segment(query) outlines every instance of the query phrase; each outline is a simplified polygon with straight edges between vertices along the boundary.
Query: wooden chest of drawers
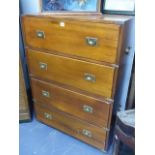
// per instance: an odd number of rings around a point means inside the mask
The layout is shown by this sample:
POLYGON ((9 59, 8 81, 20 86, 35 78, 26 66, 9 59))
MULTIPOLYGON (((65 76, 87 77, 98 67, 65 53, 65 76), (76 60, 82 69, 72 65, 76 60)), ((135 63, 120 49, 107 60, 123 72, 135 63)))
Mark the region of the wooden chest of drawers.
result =
POLYGON ((37 119, 44 123, 56 128, 81 140, 102 150, 106 151, 108 144, 108 138, 110 130, 112 111, 115 94, 117 90, 118 75, 122 65, 121 62, 127 43, 127 34, 130 22, 133 18, 121 16, 110 16, 106 15, 102 16, 77 16, 47 15, 40 14, 36 15, 26 15, 22 17, 22 22, 25 45, 28 65, 35 110, 37 119))

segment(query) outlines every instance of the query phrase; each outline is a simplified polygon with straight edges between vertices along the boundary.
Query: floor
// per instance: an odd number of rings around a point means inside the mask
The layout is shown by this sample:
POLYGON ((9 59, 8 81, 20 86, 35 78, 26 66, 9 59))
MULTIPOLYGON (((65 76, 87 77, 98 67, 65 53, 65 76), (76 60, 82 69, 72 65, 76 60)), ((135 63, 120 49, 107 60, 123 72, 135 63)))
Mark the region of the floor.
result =
POLYGON ((104 153, 100 151, 95 148, 88 145, 76 139, 57 130, 46 125, 41 123, 35 119, 34 118, 31 122, 25 123, 21 123, 20 126, 20 155, 111 155, 111 149, 107 152, 109 153, 104 153))
MULTIPOLYGON (((33 118, 31 122, 24 123, 20 123, 19 128, 20 140, 20 144, 19 155, 112 155, 112 146, 107 153, 104 153, 95 148, 80 141, 68 135, 61 132, 42 123, 33 118)), ((134 152, 133 152, 128 148, 123 145, 120 151, 120 155, 134 155, 134 152)))

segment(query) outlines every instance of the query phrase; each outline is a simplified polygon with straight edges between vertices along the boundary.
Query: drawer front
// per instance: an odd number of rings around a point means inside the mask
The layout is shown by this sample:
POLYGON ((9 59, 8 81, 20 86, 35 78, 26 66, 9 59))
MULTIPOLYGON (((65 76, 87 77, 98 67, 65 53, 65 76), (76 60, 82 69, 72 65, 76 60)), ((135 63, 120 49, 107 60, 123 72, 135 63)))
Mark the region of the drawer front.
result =
POLYGON ((62 111, 75 116, 83 120, 98 126, 108 128, 109 120, 109 114, 111 109, 111 105, 91 97, 60 87, 53 84, 52 84, 31 78, 31 85, 33 97, 35 100, 40 102, 44 104, 48 107, 53 107, 58 109, 62 111))
POLYGON ((38 77, 44 80, 49 80, 54 81, 71 86, 99 95, 111 98, 112 94, 114 75, 115 69, 112 67, 97 64, 91 63, 84 61, 69 58, 51 54, 40 52, 32 50, 28 50, 27 53, 29 71, 31 75, 38 77))
POLYGON ((102 129, 92 125, 70 116, 65 114, 66 113, 61 113, 61 112, 54 109, 50 110, 46 108, 39 103, 36 103, 35 106, 35 110, 37 119, 51 126, 60 130, 77 138, 100 149, 104 149, 105 145, 106 136, 107 132, 102 129))
POLYGON ((25 34, 25 40, 27 45, 31 47, 44 49, 49 50, 53 50, 55 51, 82 57, 85 57, 91 59, 113 63, 117 62, 116 61, 119 33, 120 26, 114 24, 94 23, 72 21, 68 21, 59 19, 52 19, 28 17, 24 17, 23 20, 23 26, 25 34))

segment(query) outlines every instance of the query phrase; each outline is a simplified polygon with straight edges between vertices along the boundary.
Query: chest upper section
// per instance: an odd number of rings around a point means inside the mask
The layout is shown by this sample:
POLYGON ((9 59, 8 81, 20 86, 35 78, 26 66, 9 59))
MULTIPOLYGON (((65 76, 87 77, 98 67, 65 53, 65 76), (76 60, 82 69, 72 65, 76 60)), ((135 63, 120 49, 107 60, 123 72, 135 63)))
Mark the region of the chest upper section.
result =
POLYGON ((100 61, 110 63, 117 64, 118 55, 118 51, 120 39, 121 25, 99 22, 82 21, 76 20, 70 20, 63 18, 46 18, 30 16, 23 16, 23 26, 25 38, 26 45, 32 48, 37 48, 47 50, 50 52, 58 52, 72 56, 100 61))

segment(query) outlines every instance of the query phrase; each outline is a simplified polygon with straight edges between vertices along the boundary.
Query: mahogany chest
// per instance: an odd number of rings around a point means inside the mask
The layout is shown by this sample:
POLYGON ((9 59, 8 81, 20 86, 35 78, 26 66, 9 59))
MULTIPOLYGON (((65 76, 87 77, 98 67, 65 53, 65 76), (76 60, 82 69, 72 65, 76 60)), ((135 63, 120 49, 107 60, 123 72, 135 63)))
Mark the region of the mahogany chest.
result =
POLYGON ((129 25, 132 18, 125 16, 100 15, 96 16, 81 16, 53 15, 40 14, 36 15, 26 15, 22 17, 22 23, 28 66, 36 117, 39 121, 58 129, 102 150, 106 151, 107 150, 110 128, 113 105, 115 102, 115 97, 119 75, 122 65, 122 58, 125 53, 129 25))

